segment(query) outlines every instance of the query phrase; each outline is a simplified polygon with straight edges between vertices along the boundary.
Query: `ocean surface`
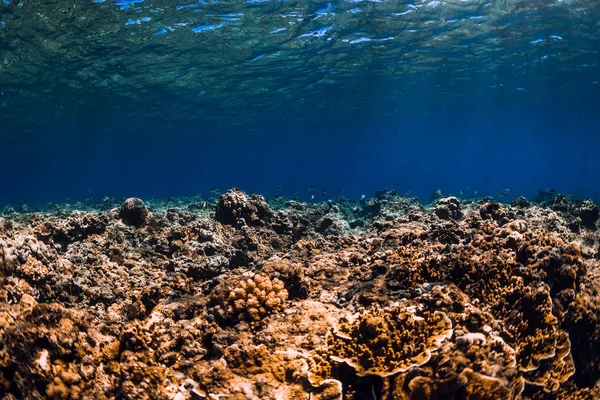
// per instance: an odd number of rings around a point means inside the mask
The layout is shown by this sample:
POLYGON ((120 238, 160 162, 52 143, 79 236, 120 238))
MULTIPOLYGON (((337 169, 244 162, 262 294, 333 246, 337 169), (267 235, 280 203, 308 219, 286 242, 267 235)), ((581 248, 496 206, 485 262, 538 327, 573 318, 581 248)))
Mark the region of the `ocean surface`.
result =
POLYGON ((51 1, 1 0, 0 13, 0 205, 36 204, 116 197, 165 198, 175 196, 208 195, 234 186, 270 197, 280 194, 309 202, 340 196, 359 198, 385 188, 428 202, 435 189, 464 198, 491 196, 503 201, 522 195, 532 200, 541 188, 597 201, 600 188, 600 2, 575 0, 411 1, 296 1, 242 0, 231 1, 71 0, 51 1))

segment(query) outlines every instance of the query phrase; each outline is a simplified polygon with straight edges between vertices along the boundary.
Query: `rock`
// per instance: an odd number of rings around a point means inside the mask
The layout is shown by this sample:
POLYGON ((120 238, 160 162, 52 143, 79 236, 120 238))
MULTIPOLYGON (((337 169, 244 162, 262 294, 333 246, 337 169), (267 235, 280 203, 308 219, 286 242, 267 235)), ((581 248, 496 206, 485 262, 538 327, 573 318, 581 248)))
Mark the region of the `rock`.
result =
POLYGON ((573 218, 566 218, 567 226, 570 231, 574 233, 579 233, 581 229, 582 221, 580 217, 575 217, 573 218))
POLYGON ((122 205, 119 214, 119 216, 123 222, 127 225, 134 226, 138 228, 145 224, 150 214, 145 204, 141 199, 137 198, 128 198, 122 205))
POLYGON ((331 213, 324 215, 318 222, 317 220, 316 231, 324 235, 342 235, 347 232, 348 228, 349 228, 348 223, 344 220, 340 219, 338 215, 331 213))
POLYGON ((443 194, 441 190, 440 189, 437 189, 431 194, 430 199, 430 203, 433 203, 437 201, 438 200, 443 198, 443 194))
POLYGON ((511 202, 511 204, 513 207, 522 208, 526 208, 531 206, 531 204, 525 197, 521 196, 519 196, 511 202))
POLYGON ((441 204, 440 204, 436 206, 435 213, 438 217, 438 218, 446 220, 450 219, 450 211, 447 205, 441 204))
POLYGON ((274 231, 280 234, 285 233, 292 233, 299 224, 299 218, 297 214, 291 210, 287 209, 283 209, 277 211, 274 216, 271 226, 274 231))
POLYGON ((556 196, 556 197, 549 201, 548 205, 552 210, 556 211, 567 212, 569 209, 569 201, 567 197, 561 194, 560 194, 556 196))
POLYGON ((365 223, 363 219, 354 219, 356 220, 352 220, 349 224, 350 228, 354 229, 360 227, 364 227, 365 225, 365 223))
POLYGON ((596 222, 599 216, 599 208, 593 201, 585 199, 582 204, 579 211, 579 215, 581 219, 582 226, 591 230, 597 230, 596 222))
POLYGON ((437 204, 435 209, 435 213, 438 217, 438 218, 447 220, 450 219, 454 219, 456 220, 462 218, 462 213, 460 209, 460 201, 455 197, 447 197, 439 200, 437 204))
POLYGON ((215 212, 215 219, 221 223, 238 227, 249 226, 260 226, 264 224, 266 218, 270 213, 269 206, 263 196, 257 195, 249 196, 240 189, 234 188, 220 196, 215 212))
POLYGON ((5 207, 2 212, 3 215, 8 216, 13 215, 17 213, 13 207, 9 206, 5 206, 5 207))

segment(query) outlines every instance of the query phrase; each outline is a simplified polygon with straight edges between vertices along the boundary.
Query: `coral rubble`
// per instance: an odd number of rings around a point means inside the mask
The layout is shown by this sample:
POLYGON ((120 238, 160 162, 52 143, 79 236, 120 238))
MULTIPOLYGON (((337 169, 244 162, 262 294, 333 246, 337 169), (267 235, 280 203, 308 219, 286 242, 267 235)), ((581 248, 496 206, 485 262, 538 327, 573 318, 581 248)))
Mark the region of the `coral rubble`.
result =
POLYGON ((342 199, 311 205, 294 201, 271 206, 263 197, 232 189, 221 196, 213 208, 187 206, 158 210, 133 197, 118 207, 108 210, 9 214, 0 221, 0 399, 260 399, 590 399, 600 399, 600 242, 597 205, 588 200, 575 205, 559 195, 539 205, 520 198, 509 205, 485 201, 462 201, 455 197, 437 198, 430 207, 385 191, 372 199, 354 202, 342 199))

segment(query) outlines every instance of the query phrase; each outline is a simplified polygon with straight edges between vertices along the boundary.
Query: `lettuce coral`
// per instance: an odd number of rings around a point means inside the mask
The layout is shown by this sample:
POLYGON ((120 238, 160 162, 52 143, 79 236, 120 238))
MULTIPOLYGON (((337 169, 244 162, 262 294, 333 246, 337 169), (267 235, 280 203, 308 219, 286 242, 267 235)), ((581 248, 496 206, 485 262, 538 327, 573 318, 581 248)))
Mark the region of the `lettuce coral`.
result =
POLYGON ((327 339, 327 349, 315 352, 310 361, 310 381, 317 385, 330 377, 331 367, 329 363, 346 363, 355 370, 358 376, 373 375, 387 377, 427 363, 431 357, 431 352, 440 347, 441 343, 452 336, 452 324, 449 318, 442 312, 421 311, 414 307, 397 304, 390 307, 364 309, 351 319, 341 321, 337 329, 333 329, 327 339))

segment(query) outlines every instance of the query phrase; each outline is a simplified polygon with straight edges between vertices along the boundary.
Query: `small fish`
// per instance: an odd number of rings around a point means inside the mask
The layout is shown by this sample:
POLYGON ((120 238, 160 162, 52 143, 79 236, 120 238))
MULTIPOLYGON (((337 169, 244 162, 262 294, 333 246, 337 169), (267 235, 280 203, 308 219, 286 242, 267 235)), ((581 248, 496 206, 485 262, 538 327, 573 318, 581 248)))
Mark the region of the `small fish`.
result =
POLYGON ((218 188, 211 188, 210 187, 209 192, 215 194, 220 192, 218 188))
POLYGON ((283 197, 282 193, 277 195, 272 198, 277 201, 281 200, 283 197))
POLYGON ((510 193, 510 188, 509 190, 508 188, 503 190, 496 195, 499 197, 503 197, 508 194, 510 193))
POLYGON ((316 187, 312 186, 308 188, 309 191, 313 191, 316 189, 314 188, 316 187))
POLYGON ((315 197, 313 193, 311 196, 311 199, 314 199, 315 197))
POLYGON ((282 190, 283 189, 279 187, 277 188, 276 189, 277 192, 281 192, 282 190))
POLYGON ((327 194, 327 190, 326 189, 322 189, 322 196, 326 196, 327 194))
POLYGON ((474 195, 478 195, 478 191, 474 191, 474 195))
POLYGON ((398 181, 396 184, 396 187, 400 186, 400 184, 398 181))
POLYGON ((468 191, 470 190, 468 185, 466 188, 467 192, 468 191))
POLYGON ((464 191, 460 190, 462 191, 459 192, 461 196, 464 195, 464 191))
POLYGON ((201 196, 201 194, 200 193, 196 193, 192 196, 196 198, 202 197, 201 196))
POLYGON ((366 195, 362 194, 361 196, 361 200, 365 200, 366 199, 366 195))
POLYGON ((412 192, 409 190, 408 190, 404 192, 404 196, 409 196, 412 192))

